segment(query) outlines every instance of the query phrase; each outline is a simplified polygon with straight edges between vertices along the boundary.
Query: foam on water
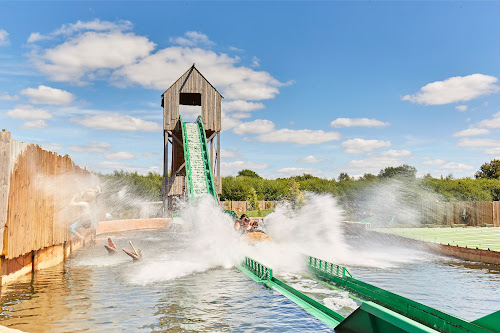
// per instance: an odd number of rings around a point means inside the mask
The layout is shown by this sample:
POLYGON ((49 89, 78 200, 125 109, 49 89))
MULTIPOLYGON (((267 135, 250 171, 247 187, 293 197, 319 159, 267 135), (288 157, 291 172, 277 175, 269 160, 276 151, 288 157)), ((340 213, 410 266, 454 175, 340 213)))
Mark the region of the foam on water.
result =
POLYGON ((218 267, 230 268, 240 263, 248 255, 281 273, 290 272, 300 273, 304 268, 304 254, 315 256, 328 261, 349 266, 357 265, 382 268, 393 267, 398 264, 423 258, 422 253, 410 250, 396 250, 388 257, 386 249, 379 253, 375 251, 366 252, 353 248, 347 243, 342 229, 343 211, 331 195, 306 194, 306 203, 303 207, 294 209, 289 203, 280 204, 264 221, 266 232, 272 237, 273 242, 262 242, 251 246, 241 239, 240 234, 233 229, 234 222, 230 216, 224 213, 218 204, 208 195, 199 199, 195 205, 185 203, 181 209, 182 231, 172 237, 183 237, 184 247, 173 252, 151 249, 144 256, 144 261, 132 265, 127 275, 127 281, 136 284, 145 284, 169 280, 218 267))
POLYGON ((233 220, 229 215, 225 214, 211 196, 207 195, 197 200, 196 205, 185 204, 180 214, 182 221, 182 229, 178 236, 184 238, 184 248, 178 249, 173 253, 156 253, 150 251, 143 261, 134 266, 128 275, 129 282, 136 284, 145 284, 169 280, 219 267, 230 268, 240 263, 243 259, 246 252, 250 246, 239 239, 239 235, 233 228, 233 220))

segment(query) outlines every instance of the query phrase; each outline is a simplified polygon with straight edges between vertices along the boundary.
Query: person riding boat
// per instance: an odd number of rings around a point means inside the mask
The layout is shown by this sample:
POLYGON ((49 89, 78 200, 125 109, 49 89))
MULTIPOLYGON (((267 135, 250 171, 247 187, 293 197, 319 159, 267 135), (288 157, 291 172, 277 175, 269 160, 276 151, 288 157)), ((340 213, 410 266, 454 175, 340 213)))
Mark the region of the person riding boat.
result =
POLYGON ((250 220, 249 218, 246 214, 242 214, 239 220, 236 220, 234 225, 234 229, 242 234, 247 232, 250 230, 251 230, 250 220))

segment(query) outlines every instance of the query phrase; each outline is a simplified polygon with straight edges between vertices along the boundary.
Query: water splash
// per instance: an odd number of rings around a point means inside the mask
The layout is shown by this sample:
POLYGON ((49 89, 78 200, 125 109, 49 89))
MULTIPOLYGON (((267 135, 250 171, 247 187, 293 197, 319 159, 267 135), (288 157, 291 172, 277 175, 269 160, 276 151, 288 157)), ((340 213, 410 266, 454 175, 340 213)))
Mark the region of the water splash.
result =
POLYGON ((219 267, 230 268, 240 263, 243 259, 245 254, 250 246, 240 240, 239 234, 233 228, 233 220, 229 215, 225 214, 218 204, 208 195, 199 199, 196 204, 184 203, 180 215, 182 222, 182 230, 176 232, 176 236, 184 238, 182 248, 177 248, 174 252, 158 253, 144 251, 144 261, 134 266, 128 277, 130 282, 136 284, 146 284, 169 280, 219 267))

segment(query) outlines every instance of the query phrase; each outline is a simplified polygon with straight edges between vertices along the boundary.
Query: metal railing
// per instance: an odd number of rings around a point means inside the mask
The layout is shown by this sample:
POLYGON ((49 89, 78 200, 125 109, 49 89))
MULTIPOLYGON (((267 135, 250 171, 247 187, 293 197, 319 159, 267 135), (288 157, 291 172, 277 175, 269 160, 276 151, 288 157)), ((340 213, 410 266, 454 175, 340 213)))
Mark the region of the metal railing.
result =
POLYGON ((182 117, 180 114, 179 119, 181 124, 182 134, 183 143, 183 147, 185 162, 185 167, 187 179, 187 190, 189 199, 192 199, 193 195, 193 183, 191 169, 191 164, 189 152, 189 147, 187 137, 187 132, 185 123, 182 121, 182 117))
POLYGON ((243 265, 262 280, 272 280, 273 276, 273 272, 272 269, 266 266, 255 260, 248 257, 245 257, 245 259, 243 263, 243 265))
POLYGON ((207 191, 214 197, 216 201, 218 200, 215 188, 215 186, 208 152, 206 135, 201 116, 198 116, 196 122, 198 126, 199 133, 203 159, 204 160, 205 174, 206 179, 207 191))
POLYGON ((326 273, 332 275, 343 278, 346 277, 352 277, 352 276, 345 267, 338 265, 310 256, 309 257, 309 261, 308 265, 316 269, 326 273))

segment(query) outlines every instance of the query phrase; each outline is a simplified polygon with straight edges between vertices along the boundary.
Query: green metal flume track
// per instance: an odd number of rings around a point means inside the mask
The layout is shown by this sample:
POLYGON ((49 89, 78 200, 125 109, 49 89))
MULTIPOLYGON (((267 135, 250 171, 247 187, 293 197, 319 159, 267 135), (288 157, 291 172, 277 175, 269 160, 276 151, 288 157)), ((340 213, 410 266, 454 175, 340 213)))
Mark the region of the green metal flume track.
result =
POLYGON ((182 128, 182 132, 187 182, 187 189, 189 200, 195 200, 203 195, 210 194, 217 202, 217 195, 215 190, 215 186, 208 153, 206 136, 201 116, 197 118, 196 122, 192 123, 187 123, 183 122, 180 116, 180 121, 182 128))
POLYGON ((300 292, 273 276, 272 269, 252 259, 247 257, 238 268, 256 281, 280 292, 308 312, 338 332, 374 333, 413 332, 500 332, 500 310, 471 322, 455 317, 432 308, 356 279, 348 272, 346 268, 314 257, 307 257, 308 269, 317 276, 343 289, 354 293, 364 300, 360 307, 348 316, 344 317, 319 302, 300 292))

